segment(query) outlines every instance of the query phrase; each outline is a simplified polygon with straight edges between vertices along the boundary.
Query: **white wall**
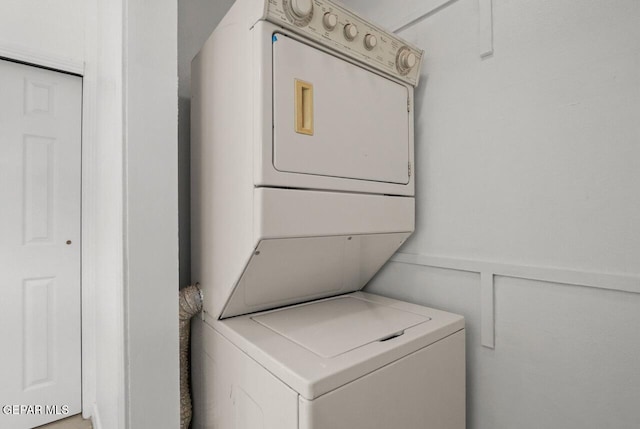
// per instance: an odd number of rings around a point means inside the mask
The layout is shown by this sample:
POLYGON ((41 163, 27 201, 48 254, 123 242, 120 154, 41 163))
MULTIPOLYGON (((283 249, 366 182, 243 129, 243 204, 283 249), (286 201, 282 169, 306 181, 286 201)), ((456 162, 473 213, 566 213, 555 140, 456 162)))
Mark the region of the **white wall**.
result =
POLYGON ((154 2, 153 8, 143 1, 96 0, 88 5, 85 89, 84 194, 85 223, 83 227, 85 273, 83 297, 85 318, 83 322, 92 332, 83 338, 83 372, 95 373, 95 386, 90 381, 83 386, 85 415, 91 415, 96 428, 178 427, 179 417, 177 284, 178 280, 177 111, 177 1, 154 2))
POLYGON ((178 289, 178 167, 177 128, 178 108, 177 85, 177 0, 126 0, 125 5, 124 98, 125 118, 124 122, 125 204, 124 211, 125 233, 125 303, 127 428, 179 428, 178 289))
POLYGON ((83 0, 64 0, 50 1, 28 0, 3 0, 0 4, 0 56, 3 56, 28 62, 37 57, 39 63, 62 69, 72 68, 76 71, 83 66, 85 51, 85 13, 87 6, 87 2, 83 0))
POLYGON ((190 123, 190 103, 191 61, 235 0, 178 0, 178 64, 179 86, 179 186, 180 226, 180 285, 185 286, 191 283, 190 273, 191 269, 190 244, 190 123))
POLYGON ((399 34, 427 50, 421 83, 416 93, 417 230, 412 239, 370 284, 367 290, 461 313, 468 319, 468 427, 472 429, 513 428, 636 428, 640 419, 640 362, 640 338, 636 332, 640 322, 640 159, 640 47, 640 2, 633 0, 599 1, 569 0, 561 1, 493 0, 492 14, 483 13, 488 0, 454 0, 420 18, 424 1, 403 1, 399 7, 415 8, 418 12, 408 19, 388 2, 344 1, 366 15, 369 8, 387 27, 403 27, 399 34), (487 37, 493 36, 494 55, 480 59, 487 37))
POLYGON ((145 1, 96 0, 88 3, 85 90, 85 136, 83 152, 85 222, 83 226, 84 253, 83 330, 91 332, 83 338, 83 371, 88 377, 94 372, 95 382, 84 381, 84 416, 91 415, 95 428, 179 427, 179 419, 177 283, 178 278, 177 113, 177 2, 173 0, 156 1, 152 7, 145 1))
POLYGON ((412 23, 416 20, 423 19, 425 15, 430 15, 437 12, 440 8, 449 3, 457 0, 353 0, 339 0, 345 5, 360 13, 367 18, 381 27, 393 32, 412 23))

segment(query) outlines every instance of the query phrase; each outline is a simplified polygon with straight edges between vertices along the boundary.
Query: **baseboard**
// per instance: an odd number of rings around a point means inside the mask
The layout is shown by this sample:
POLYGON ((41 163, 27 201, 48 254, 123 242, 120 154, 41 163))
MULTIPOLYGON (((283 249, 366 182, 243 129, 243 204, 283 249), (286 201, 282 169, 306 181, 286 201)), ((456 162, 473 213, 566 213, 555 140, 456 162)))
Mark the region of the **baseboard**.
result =
POLYGON ((93 429, 102 429, 101 421, 99 415, 98 405, 94 402, 92 409, 92 415, 90 416, 92 423, 93 429))

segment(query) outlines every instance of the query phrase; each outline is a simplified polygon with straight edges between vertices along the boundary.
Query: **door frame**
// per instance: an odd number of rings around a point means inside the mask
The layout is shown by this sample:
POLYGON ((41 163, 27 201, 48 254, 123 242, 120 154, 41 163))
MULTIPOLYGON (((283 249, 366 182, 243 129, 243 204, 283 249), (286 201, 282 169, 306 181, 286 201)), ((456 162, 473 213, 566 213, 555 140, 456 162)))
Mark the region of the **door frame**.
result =
MULTIPOLYGON (((178 312, 178 235, 177 142, 178 133, 177 52, 178 14, 175 0, 162 1, 149 15, 146 2, 139 0, 118 1, 88 0, 78 12, 84 16, 76 22, 81 50, 65 50, 60 54, 36 47, 17 46, 21 41, 0 40, 3 54, 7 59, 79 75, 82 79, 81 231, 82 237, 81 267, 82 415, 91 418, 95 429, 135 427, 138 422, 178 425, 180 414, 178 312), (146 175, 133 174, 146 166, 151 153, 160 167, 146 175), (151 233, 160 250, 152 253, 145 237, 151 233), (151 40, 145 35, 164 30, 161 36, 151 40), (151 79, 143 72, 151 68, 154 72, 151 79), (149 108, 148 99, 161 99, 149 108), (162 208, 158 211, 149 209, 154 203, 162 208), (160 392, 150 399, 148 390, 160 392), (158 127, 148 127, 160 119, 158 127), (148 335, 149 331, 167 336, 148 335), (155 264, 160 257, 165 263, 155 264)), ((36 19, 51 18, 37 14, 36 19)))
POLYGON ((88 276, 95 271, 94 260, 90 252, 89 246, 85 246, 85 238, 88 226, 94 224, 94 214, 87 205, 87 197, 91 191, 87 185, 94 182, 95 173, 86 157, 91 153, 96 132, 95 122, 96 112, 96 105, 95 101, 97 89, 95 70, 81 63, 64 58, 24 48, 0 43, 0 59, 48 70, 74 75, 82 78, 81 139, 81 189, 80 220, 81 224, 80 285, 81 318, 80 322, 81 342, 81 404, 82 414, 85 419, 97 414, 95 392, 95 322, 90 311, 84 311, 95 307, 93 283, 88 276))

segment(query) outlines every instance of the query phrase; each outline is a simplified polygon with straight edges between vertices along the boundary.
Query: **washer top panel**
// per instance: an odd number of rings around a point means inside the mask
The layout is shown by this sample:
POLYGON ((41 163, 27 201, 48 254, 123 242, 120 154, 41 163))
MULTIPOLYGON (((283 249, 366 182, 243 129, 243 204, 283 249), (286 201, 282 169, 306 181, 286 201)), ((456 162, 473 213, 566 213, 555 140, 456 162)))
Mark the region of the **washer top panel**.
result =
POLYGON ((361 292, 355 292, 350 294, 255 314, 250 314, 218 320, 205 313, 205 321, 252 358, 306 399, 316 398, 440 340, 464 328, 464 317, 434 309, 361 292), (418 323, 404 329, 404 334, 396 336, 397 330, 413 323, 418 323), (319 354, 329 355, 339 353, 332 357, 324 357, 319 354), (350 339, 351 334, 358 338, 350 339))
POLYGON ((280 310, 253 317, 253 320, 296 343, 317 355, 326 358, 334 357, 375 341, 384 341, 402 335, 405 329, 429 321, 429 317, 405 311, 352 296, 345 296, 280 310))

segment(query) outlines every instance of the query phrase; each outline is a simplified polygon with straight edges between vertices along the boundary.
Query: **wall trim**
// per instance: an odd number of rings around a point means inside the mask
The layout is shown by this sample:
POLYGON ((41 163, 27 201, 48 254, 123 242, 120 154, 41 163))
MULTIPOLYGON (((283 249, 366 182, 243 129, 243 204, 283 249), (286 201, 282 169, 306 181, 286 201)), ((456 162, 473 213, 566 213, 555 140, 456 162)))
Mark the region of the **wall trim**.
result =
POLYGON ((481 291, 481 344, 488 348, 495 349, 495 313, 494 309, 495 295, 495 286, 494 279, 495 275, 493 273, 484 271, 480 273, 481 291))
POLYGON ((102 429, 102 426, 99 413, 98 406, 95 402, 92 407, 92 409, 91 420, 93 429, 102 429))
POLYGON ((91 418, 95 429, 100 428, 96 400, 97 379, 96 358, 96 273, 97 267, 96 262, 96 191, 95 187, 96 176, 97 92, 97 53, 98 49, 97 38, 97 1, 86 1, 85 32, 85 50, 86 68, 83 67, 82 116, 82 136, 81 219, 81 235, 82 239, 81 268, 81 333, 82 346, 81 350, 82 368, 82 413, 84 418, 91 418))
POLYGON ((387 24, 388 29, 393 33, 397 33, 406 29, 412 26, 418 22, 439 11, 458 0, 428 0, 421 2, 420 6, 412 10, 407 14, 393 20, 387 24))
POLYGON ((640 275, 589 272, 567 269, 502 263, 479 260, 464 259, 398 252, 391 259, 392 261, 416 265, 420 265, 479 273, 486 272, 498 276, 510 277, 589 287, 640 294, 640 275))
POLYGON ((0 57, 29 64, 78 75, 84 75, 84 63, 80 61, 54 55, 48 53, 17 45, 7 43, 0 41, 0 57))
POLYGON ((493 9, 492 0, 478 0, 479 14, 479 31, 480 57, 483 58, 490 57, 493 53, 493 9))
POLYGON ((501 263, 489 261, 464 259, 398 252, 390 260, 394 262, 438 268, 477 273, 480 274, 481 292, 481 345, 493 349, 495 345, 495 319, 494 311, 495 289, 494 285, 495 277, 507 277, 541 281, 568 285, 594 288, 613 291, 640 294, 640 276, 636 275, 592 272, 581 271, 568 269, 501 263))

